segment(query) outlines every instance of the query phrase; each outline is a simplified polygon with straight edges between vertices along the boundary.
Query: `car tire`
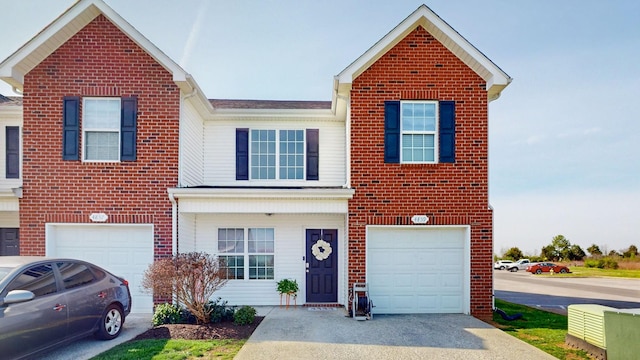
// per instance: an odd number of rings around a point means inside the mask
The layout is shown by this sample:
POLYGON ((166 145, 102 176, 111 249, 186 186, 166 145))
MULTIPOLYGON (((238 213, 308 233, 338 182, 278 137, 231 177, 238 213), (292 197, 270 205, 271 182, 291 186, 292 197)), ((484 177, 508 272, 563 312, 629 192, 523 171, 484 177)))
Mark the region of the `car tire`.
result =
POLYGON ((542 270, 540 269, 538 269, 534 272, 537 274, 541 274, 542 272, 542 270))
POLYGON ((120 334, 124 320, 124 315, 121 307, 116 304, 112 304, 107 307, 100 320, 99 327, 95 334, 98 339, 106 340, 110 340, 116 338, 120 334))
POLYGON ((514 267, 508 270, 512 271, 510 272, 517 272, 519 269, 516 267, 514 267))
POLYGON ((504 270, 505 268, 505 266, 500 266, 499 270, 504 270))
POLYGON ((560 273, 564 273, 563 274, 567 272, 566 269, 562 268, 560 271, 560 273))

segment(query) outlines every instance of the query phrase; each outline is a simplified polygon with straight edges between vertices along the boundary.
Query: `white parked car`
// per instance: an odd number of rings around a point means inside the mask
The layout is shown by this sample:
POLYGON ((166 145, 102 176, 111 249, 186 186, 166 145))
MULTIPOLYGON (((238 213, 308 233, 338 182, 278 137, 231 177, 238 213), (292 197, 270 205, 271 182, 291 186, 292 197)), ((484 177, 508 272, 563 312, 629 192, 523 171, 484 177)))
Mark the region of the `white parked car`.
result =
POLYGON ((494 263, 494 269, 496 269, 503 270, 508 268, 514 262, 511 260, 498 260, 498 261, 494 263))
POLYGON ((527 270, 528 267, 533 264, 529 259, 521 259, 507 266, 507 270, 511 271, 512 272, 516 272, 519 270, 527 270))

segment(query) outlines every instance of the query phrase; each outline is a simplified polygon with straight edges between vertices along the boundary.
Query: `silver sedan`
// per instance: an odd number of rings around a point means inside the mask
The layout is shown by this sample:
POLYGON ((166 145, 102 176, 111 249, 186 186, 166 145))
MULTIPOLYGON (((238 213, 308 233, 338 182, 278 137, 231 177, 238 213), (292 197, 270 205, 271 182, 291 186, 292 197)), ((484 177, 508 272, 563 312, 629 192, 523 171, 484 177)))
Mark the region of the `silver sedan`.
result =
POLYGON ((127 281, 114 275, 95 265, 80 260, 37 257, 4 256, 0 258, 0 346, 2 358, 18 359, 33 356, 59 345, 93 334, 100 339, 109 340, 119 336, 125 320, 131 309, 131 297, 127 281))

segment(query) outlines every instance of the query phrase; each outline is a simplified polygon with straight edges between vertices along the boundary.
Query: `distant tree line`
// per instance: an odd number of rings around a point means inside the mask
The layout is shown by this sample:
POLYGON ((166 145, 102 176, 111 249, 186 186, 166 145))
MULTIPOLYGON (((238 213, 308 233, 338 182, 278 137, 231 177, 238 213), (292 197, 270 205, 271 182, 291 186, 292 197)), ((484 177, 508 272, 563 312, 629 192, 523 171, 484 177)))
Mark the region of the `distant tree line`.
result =
POLYGON ((596 267, 617 267, 617 263, 612 259, 620 258, 629 259, 635 259, 638 255, 638 249, 636 245, 631 245, 625 250, 616 251, 612 250, 605 255, 598 245, 593 244, 586 249, 590 255, 589 257, 579 245, 573 244, 563 235, 556 235, 548 245, 542 247, 540 255, 525 256, 521 250, 517 247, 513 247, 509 249, 502 255, 501 259, 510 259, 515 261, 524 258, 529 258, 533 261, 581 261, 585 260, 585 263, 588 267, 590 261, 596 267))

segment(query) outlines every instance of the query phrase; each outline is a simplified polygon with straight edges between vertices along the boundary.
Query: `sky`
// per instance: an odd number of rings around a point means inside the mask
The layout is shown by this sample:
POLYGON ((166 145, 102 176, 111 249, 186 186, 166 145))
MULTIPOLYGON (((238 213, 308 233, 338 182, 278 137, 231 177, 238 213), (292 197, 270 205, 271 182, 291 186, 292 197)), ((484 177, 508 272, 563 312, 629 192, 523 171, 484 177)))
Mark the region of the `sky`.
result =
MULTIPOLYGON (((640 212, 640 90, 640 2, 636 0, 484 0, 358 0, 266 0, 262 1, 236 0, 105 0, 107 4, 194 77, 208 98, 292 100, 330 100, 334 77, 424 3, 514 79, 498 99, 490 103, 490 202, 494 210, 494 252, 498 255, 515 246, 528 255, 538 255, 542 247, 551 243, 553 237, 560 234, 584 249, 595 243, 604 251, 627 249, 631 245, 640 246, 640 236, 635 230, 640 212)), ((73 4, 73 0, 0 0, 0 59, 5 59, 73 4)), ((12 95, 11 87, 0 81, 0 94, 12 95)))

